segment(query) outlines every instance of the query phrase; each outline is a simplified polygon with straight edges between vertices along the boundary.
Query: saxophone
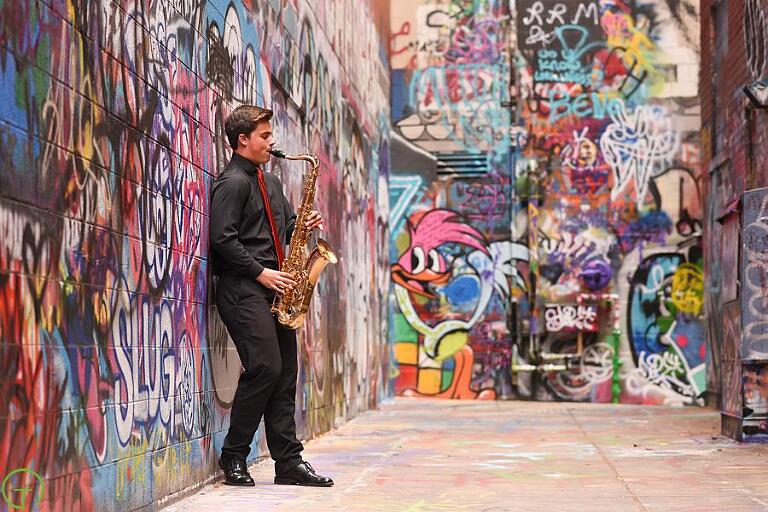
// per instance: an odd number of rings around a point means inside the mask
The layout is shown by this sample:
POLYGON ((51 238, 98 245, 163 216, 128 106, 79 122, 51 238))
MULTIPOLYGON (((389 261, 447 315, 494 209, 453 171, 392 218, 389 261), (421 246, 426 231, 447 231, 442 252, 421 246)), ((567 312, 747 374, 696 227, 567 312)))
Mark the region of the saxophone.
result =
POLYGON ((306 221, 312 210, 316 188, 316 182, 319 172, 319 159, 311 154, 289 155, 278 149, 271 149, 270 152, 273 156, 290 160, 302 160, 308 162, 311 167, 305 179, 303 195, 290 245, 288 254, 284 259, 282 271, 291 274, 297 286, 281 295, 276 295, 270 311, 276 315, 279 322, 290 329, 295 329, 302 325, 308 311, 314 288, 320 274, 328 263, 337 263, 337 257, 332 247, 325 241, 318 238, 316 247, 307 255, 306 248, 311 231, 306 226, 306 221))

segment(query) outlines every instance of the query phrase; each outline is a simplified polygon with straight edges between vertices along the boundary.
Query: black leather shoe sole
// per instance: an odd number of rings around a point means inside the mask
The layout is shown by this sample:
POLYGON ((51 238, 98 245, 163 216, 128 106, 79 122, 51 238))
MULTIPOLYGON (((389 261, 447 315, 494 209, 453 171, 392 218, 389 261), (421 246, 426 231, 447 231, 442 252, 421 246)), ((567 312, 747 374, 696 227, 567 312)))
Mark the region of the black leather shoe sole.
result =
POLYGON ((298 485, 302 486, 325 487, 330 487, 334 485, 333 482, 325 483, 308 483, 300 482, 294 479, 281 477, 275 477, 274 483, 278 485, 298 485))
POLYGON ((241 482, 243 483, 237 482, 229 481, 225 479, 223 483, 226 485, 233 486, 238 486, 251 487, 255 486, 255 482, 241 482))

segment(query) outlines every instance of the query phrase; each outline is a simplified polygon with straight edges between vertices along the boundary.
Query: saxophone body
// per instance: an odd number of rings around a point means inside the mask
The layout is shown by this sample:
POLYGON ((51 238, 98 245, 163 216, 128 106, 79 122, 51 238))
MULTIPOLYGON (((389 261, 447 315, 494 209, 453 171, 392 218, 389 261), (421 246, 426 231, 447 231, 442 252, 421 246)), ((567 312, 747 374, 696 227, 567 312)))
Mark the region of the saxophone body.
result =
POLYGON ((284 260, 281 271, 291 274, 293 280, 297 283, 295 287, 281 295, 276 295, 270 310, 282 325, 291 329, 295 329, 302 325, 307 314, 314 289, 321 273, 328 263, 336 263, 338 259, 332 247, 324 240, 318 239, 315 247, 307 255, 307 245, 312 231, 306 227, 307 219, 312 210, 316 188, 316 183, 319 172, 319 159, 312 154, 288 155, 278 149, 273 149, 269 152, 274 156, 290 160, 303 160, 309 164, 310 168, 304 180, 304 187, 302 199, 297 215, 296 223, 287 255, 284 260))

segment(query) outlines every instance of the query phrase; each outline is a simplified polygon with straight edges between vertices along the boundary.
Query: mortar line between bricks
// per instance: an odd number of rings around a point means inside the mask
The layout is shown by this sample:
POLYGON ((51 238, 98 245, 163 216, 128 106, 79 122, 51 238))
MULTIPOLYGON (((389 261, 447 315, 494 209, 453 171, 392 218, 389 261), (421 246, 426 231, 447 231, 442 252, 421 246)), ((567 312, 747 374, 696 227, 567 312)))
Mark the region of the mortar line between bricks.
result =
POLYGON ((642 512, 648 512, 637 495, 632 491, 629 485, 623 477, 619 473, 617 469, 605 453, 585 430, 573 413, 572 409, 567 409, 568 413, 584 437, 589 441, 599 454, 603 461, 610 467, 618 481, 622 484, 626 491, 632 498, 642 512))

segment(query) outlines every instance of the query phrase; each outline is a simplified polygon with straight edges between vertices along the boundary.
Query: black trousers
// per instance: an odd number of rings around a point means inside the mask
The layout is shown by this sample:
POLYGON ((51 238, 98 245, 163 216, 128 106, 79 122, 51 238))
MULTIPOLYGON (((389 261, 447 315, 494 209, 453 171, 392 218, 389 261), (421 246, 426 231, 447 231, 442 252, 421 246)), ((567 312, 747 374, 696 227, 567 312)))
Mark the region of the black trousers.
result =
POLYGON ((230 427, 222 448, 222 456, 246 458, 250 451, 250 445, 263 416, 267 443, 277 473, 284 472, 302 461, 300 454, 304 446, 297 440, 294 415, 296 399, 297 363, 297 345, 295 331, 282 326, 269 311, 275 294, 254 280, 224 273, 219 279, 216 292, 216 301, 219 313, 233 340, 244 368, 240 376, 231 411, 230 427))

